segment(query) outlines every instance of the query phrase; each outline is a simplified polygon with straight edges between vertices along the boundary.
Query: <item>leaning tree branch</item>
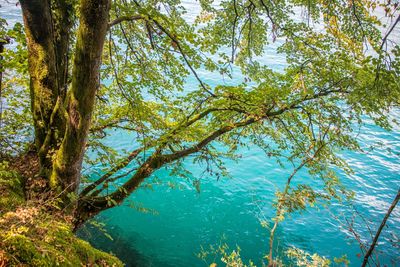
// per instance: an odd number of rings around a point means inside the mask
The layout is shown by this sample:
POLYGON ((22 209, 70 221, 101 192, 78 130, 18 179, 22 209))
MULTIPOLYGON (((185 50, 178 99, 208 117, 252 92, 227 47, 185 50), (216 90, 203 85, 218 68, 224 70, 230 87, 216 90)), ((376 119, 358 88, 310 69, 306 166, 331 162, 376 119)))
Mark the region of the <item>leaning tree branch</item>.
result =
POLYGON ((381 223, 370 246, 367 252, 364 257, 363 264, 362 262, 362 267, 365 267, 368 262, 368 260, 375 248, 376 244, 378 240, 382 230, 386 223, 393 210, 396 206, 400 199, 400 189, 399 189, 397 194, 391 205, 386 213, 384 218, 381 223))
POLYGON ((115 173, 119 170, 127 166, 131 161, 137 157, 139 153, 144 149, 142 148, 138 148, 133 151, 123 160, 116 165, 110 170, 105 174, 97 180, 88 186, 83 189, 80 194, 80 198, 87 195, 99 185, 105 181, 115 173))
MULTIPOLYGON (((168 163, 191 154, 198 152, 212 141, 225 133, 237 128, 246 126, 255 122, 280 115, 288 110, 297 109, 297 105, 302 102, 308 101, 320 97, 325 96, 332 93, 343 92, 342 90, 329 90, 322 92, 320 92, 311 96, 307 96, 300 100, 294 102, 290 105, 286 106, 274 111, 270 108, 265 115, 258 118, 253 117, 247 120, 223 127, 217 130, 197 144, 189 148, 175 152, 175 153, 164 155, 164 163, 162 164, 168 163)), ((188 127, 215 111, 235 111, 239 113, 246 113, 242 110, 233 108, 210 108, 195 116, 194 118, 179 125, 169 133, 161 137, 150 146, 153 147, 162 139, 169 139, 174 135, 178 133, 179 131, 188 127)), ((127 166, 144 148, 140 148, 133 151, 127 158, 122 161, 102 177, 87 187, 88 192, 84 189, 81 194, 81 196, 85 196, 97 186, 104 182, 112 175, 119 170, 127 166)), ((156 150, 160 151, 167 145, 166 142, 162 142, 156 150)))
POLYGON ((383 47, 385 43, 386 43, 389 36, 392 32, 396 26, 400 21, 400 13, 399 15, 391 27, 382 40, 382 42, 380 46, 380 50, 382 50, 383 47))
MULTIPOLYGON (((145 161, 136 171, 131 178, 109 195, 101 196, 83 196, 78 203, 77 213, 78 215, 75 225, 77 227, 90 218, 104 210, 117 206, 128 196, 139 187, 142 182, 160 168, 167 164, 198 152, 205 148, 209 144, 223 135, 233 130, 266 120, 270 120, 274 117, 282 114, 289 110, 298 109, 298 105, 305 102, 335 93, 343 93, 343 90, 326 90, 312 95, 308 95, 300 99, 293 101, 290 105, 286 105, 274 110, 268 110, 264 115, 256 116, 247 116, 247 119, 224 126, 216 130, 199 142, 188 148, 169 154, 162 154, 162 149, 156 149, 154 153, 149 157, 145 161)), ((95 187, 110 178, 110 175, 97 181, 89 188, 95 187)))
MULTIPOLYGON (((93 196, 98 194, 95 193, 91 193, 96 187, 103 183, 108 181, 110 177, 118 171, 124 168, 137 157, 139 153, 145 149, 142 147, 132 151, 126 158, 121 161, 105 174, 97 180, 88 186, 84 188, 80 194, 80 197, 84 197, 89 195, 93 196)), ((225 109, 211 108, 204 111, 185 123, 182 123, 177 127, 169 133, 158 139, 168 139, 178 132, 182 129, 190 126, 197 121, 198 121, 205 117, 212 112, 216 111, 227 110, 225 109)), ((153 147, 159 140, 153 143, 150 147, 153 147)), ((112 125, 107 125, 104 127, 114 127, 112 123, 112 125)), ((163 147, 167 144, 163 143, 159 147, 163 147)))
POLYGON ((257 120, 251 117, 250 119, 227 126, 222 127, 218 130, 217 130, 200 142, 192 147, 180 151, 172 154, 162 155, 158 150, 149 157, 137 170, 134 175, 117 190, 109 195, 105 196, 101 196, 82 198, 78 204, 77 213, 79 217, 75 223, 77 227, 86 220, 104 210, 115 206, 119 204, 136 189, 138 188, 141 183, 155 171, 159 169, 166 164, 199 151, 211 142, 220 136, 234 129, 249 125, 262 119, 257 120))

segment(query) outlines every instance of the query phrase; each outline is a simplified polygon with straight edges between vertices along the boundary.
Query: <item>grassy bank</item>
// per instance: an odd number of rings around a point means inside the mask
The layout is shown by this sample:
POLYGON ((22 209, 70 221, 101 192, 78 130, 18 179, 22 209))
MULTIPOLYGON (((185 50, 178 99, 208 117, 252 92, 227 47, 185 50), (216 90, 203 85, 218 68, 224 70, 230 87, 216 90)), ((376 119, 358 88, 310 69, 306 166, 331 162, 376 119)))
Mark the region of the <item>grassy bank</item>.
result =
POLYGON ((3 160, 0 165, 0 266, 123 266, 122 262, 114 256, 96 249, 92 247, 89 243, 78 238, 74 234, 68 217, 63 217, 58 214, 54 200, 33 198, 28 200, 25 194, 26 178, 20 171, 16 171, 10 164, 3 160))

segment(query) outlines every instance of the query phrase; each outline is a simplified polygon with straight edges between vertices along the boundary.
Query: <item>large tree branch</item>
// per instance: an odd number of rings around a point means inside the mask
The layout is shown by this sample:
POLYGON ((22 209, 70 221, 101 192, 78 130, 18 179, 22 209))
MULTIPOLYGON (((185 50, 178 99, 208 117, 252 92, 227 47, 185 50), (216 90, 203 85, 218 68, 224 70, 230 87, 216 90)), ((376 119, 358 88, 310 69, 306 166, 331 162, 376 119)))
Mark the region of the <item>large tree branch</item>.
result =
MULTIPOLYGON (((85 197, 98 186, 103 183, 108 181, 113 174, 124 168, 138 156, 138 154, 144 150, 143 147, 134 150, 125 158, 116 165, 105 174, 97 180, 88 186, 84 188, 80 194, 80 197, 85 197)), ((147 145, 147 149, 153 147, 158 144, 160 139, 165 140, 170 140, 171 137, 176 134, 181 130, 190 126, 194 123, 200 120, 208 115, 213 112, 216 111, 226 110, 227 109, 211 108, 206 110, 199 114, 189 121, 183 122, 170 132, 165 135, 161 137, 156 141, 151 144, 147 145)), ((164 141, 158 146, 158 150, 160 150, 168 144, 164 141)), ((98 190, 89 194, 93 196, 97 195, 103 190, 98 190)))
POLYGON ((99 185, 104 182, 108 179, 114 174, 118 171, 127 166, 132 160, 136 158, 141 151, 143 151, 143 148, 138 148, 140 149, 136 149, 129 154, 125 159, 121 161, 105 174, 97 180, 88 186, 83 189, 80 194, 80 198, 87 195, 99 185))
MULTIPOLYGON (((157 140, 148 146, 148 148, 158 146, 157 151, 160 151, 167 145, 168 141, 164 141, 160 143, 160 140, 172 140, 173 136, 177 134, 180 131, 190 126, 196 122, 206 117, 210 114, 214 112, 227 111, 234 111, 240 114, 244 114, 248 116, 252 116, 244 110, 232 107, 229 108, 211 108, 207 109, 200 113, 194 116, 191 120, 185 121, 181 123, 175 128, 168 133, 162 136, 157 140)), ((237 125, 233 125, 224 127, 216 131, 212 134, 199 143, 192 147, 167 155, 163 156, 172 159, 170 161, 183 157, 188 154, 191 154, 191 151, 197 152, 198 150, 195 148, 202 148, 209 143, 210 140, 215 140, 219 136, 237 127, 240 123, 237 125)), ((258 120, 262 120, 271 117, 275 117, 290 109, 297 109, 300 102, 302 102, 310 100, 333 93, 339 92, 343 92, 343 90, 325 90, 327 91, 320 92, 312 96, 307 96, 301 100, 293 102, 292 104, 277 110, 272 111, 273 107, 274 106, 270 107, 264 116, 259 116, 258 120)), ((110 170, 111 174, 110 176, 114 173, 128 165, 135 157, 131 157, 131 155, 135 155, 139 150, 139 152, 143 150, 142 148, 135 150, 125 159, 119 164, 115 166, 120 168, 114 168, 110 170)), ((101 180, 99 183, 95 182, 98 185, 106 180, 101 180)), ((251 124, 251 121, 247 122, 251 124)))
MULTIPOLYGON (((224 126, 216 130, 197 143, 188 148, 176 152, 171 154, 161 154, 162 149, 156 149, 154 153, 136 170, 135 174, 115 191, 108 195, 104 196, 84 197, 79 200, 77 213, 79 214, 76 224, 78 227, 82 222, 104 210, 118 205, 135 190, 139 187, 142 182, 157 170, 167 164, 198 152, 205 148, 209 144, 223 135, 233 130, 251 125, 252 124, 266 120, 271 120, 276 116, 278 116, 290 110, 298 109, 300 104, 332 94, 337 93, 342 93, 345 91, 341 89, 333 89, 321 91, 312 95, 307 95, 299 100, 293 100, 291 104, 283 106, 274 110, 271 107, 265 114, 258 116, 249 116, 244 120, 224 126)), ((201 114, 206 114, 211 111, 204 112, 201 114)))
POLYGON ((77 212, 78 216, 76 224, 78 226, 88 218, 93 216, 103 210, 110 208, 119 204, 138 187, 143 182, 145 178, 149 177, 152 173, 166 164, 178 159, 199 151, 214 140, 225 133, 234 129, 248 125, 257 121, 253 118, 227 126, 225 126, 214 132, 196 145, 192 147, 173 154, 166 155, 162 155, 156 152, 145 161, 137 170, 133 177, 126 182, 116 191, 109 195, 105 196, 90 198, 82 198, 78 205, 77 212))

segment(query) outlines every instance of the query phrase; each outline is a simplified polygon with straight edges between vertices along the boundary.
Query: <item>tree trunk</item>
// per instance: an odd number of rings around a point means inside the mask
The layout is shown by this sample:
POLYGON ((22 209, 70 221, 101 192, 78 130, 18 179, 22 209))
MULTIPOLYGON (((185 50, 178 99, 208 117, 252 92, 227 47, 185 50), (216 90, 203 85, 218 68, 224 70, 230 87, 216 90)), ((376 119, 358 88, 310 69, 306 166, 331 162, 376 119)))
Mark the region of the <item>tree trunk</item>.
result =
POLYGON ((80 22, 78 30, 73 69, 71 87, 68 92, 66 106, 67 118, 65 134, 61 145, 54 158, 53 167, 53 171, 50 179, 50 183, 53 188, 59 188, 65 193, 76 192, 78 188, 80 180, 80 174, 85 147, 90 125, 91 118, 94 106, 96 92, 99 86, 99 82, 101 59, 105 37, 107 29, 110 4, 110 0, 82 0, 80 7, 80 22))
POLYGON ((52 164, 51 157, 48 153, 51 147, 56 146, 58 137, 63 134, 58 132, 54 124, 59 122, 58 118, 55 118, 55 113, 59 114, 55 108, 60 95, 60 91, 57 76, 56 52, 55 50, 52 17, 49 0, 21 0, 20 2, 23 14, 28 50, 28 57, 30 81, 31 107, 35 132, 35 144, 38 152, 41 169, 41 175, 47 177, 50 173, 52 164))
POLYGON ((54 33, 56 56, 56 63, 58 78, 58 82, 60 90, 60 94, 64 99, 68 88, 69 66, 70 40, 71 32, 75 17, 71 14, 74 14, 74 9, 70 0, 58 0, 54 2, 54 6, 52 7, 53 13, 54 33))
POLYGON ((48 178, 50 187, 59 192, 64 196, 71 192, 76 192, 79 185, 81 167, 97 89, 99 85, 101 58, 107 28, 110 5, 110 0, 80 0, 80 22, 78 30, 71 81, 69 88, 69 62, 70 32, 73 25, 73 7, 69 0, 20 0, 24 21, 27 39, 30 81, 31 103, 35 133, 35 142, 41 166, 41 176, 48 178))

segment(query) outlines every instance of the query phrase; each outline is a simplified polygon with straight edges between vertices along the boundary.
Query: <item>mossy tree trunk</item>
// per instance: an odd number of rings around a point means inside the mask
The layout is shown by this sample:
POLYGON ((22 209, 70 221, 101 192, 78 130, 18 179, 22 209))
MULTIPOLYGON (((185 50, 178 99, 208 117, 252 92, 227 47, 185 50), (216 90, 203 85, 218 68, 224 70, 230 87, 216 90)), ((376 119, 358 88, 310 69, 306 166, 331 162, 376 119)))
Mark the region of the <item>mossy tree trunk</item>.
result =
POLYGON ((99 84, 101 57, 106 33, 108 26, 108 20, 110 5, 110 0, 82 0, 80 7, 80 22, 77 37, 72 75, 72 80, 71 87, 68 93, 66 104, 66 108, 67 120, 65 134, 61 145, 57 152, 53 165, 53 171, 50 180, 51 187, 61 186, 62 189, 68 192, 75 192, 79 184, 81 167, 92 114, 95 102, 95 97, 99 84))
POLYGON ((31 105, 35 134, 35 144, 38 152, 41 168, 41 176, 48 176, 51 172, 51 168, 52 164, 50 151, 55 147, 63 134, 61 125, 62 123, 62 115, 55 109, 57 101, 62 101, 61 96, 61 89, 58 83, 56 45, 54 35, 53 20, 49 0, 21 0, 20 3, 22 8, 28 49, 28 56, 30 80, 31 105))
POLYGON ((50 188, 65 195, 71 192, 76 192, 79 184, 81 167, 97 90, 99 85, 101 58, 107 28, 110 5, 110 0, 82 0, 79 4, 79 13, 80 19, 77 33, 71 74, 69 70, 69 52, 72 41, 71 30, 74 22, 72 1, 66 0, 20 0, 21 4, 27 40, 30 81, 31 103, 35 133, 35 142, 40 162, 41 170, 40 175, 48 179, 50 188))

